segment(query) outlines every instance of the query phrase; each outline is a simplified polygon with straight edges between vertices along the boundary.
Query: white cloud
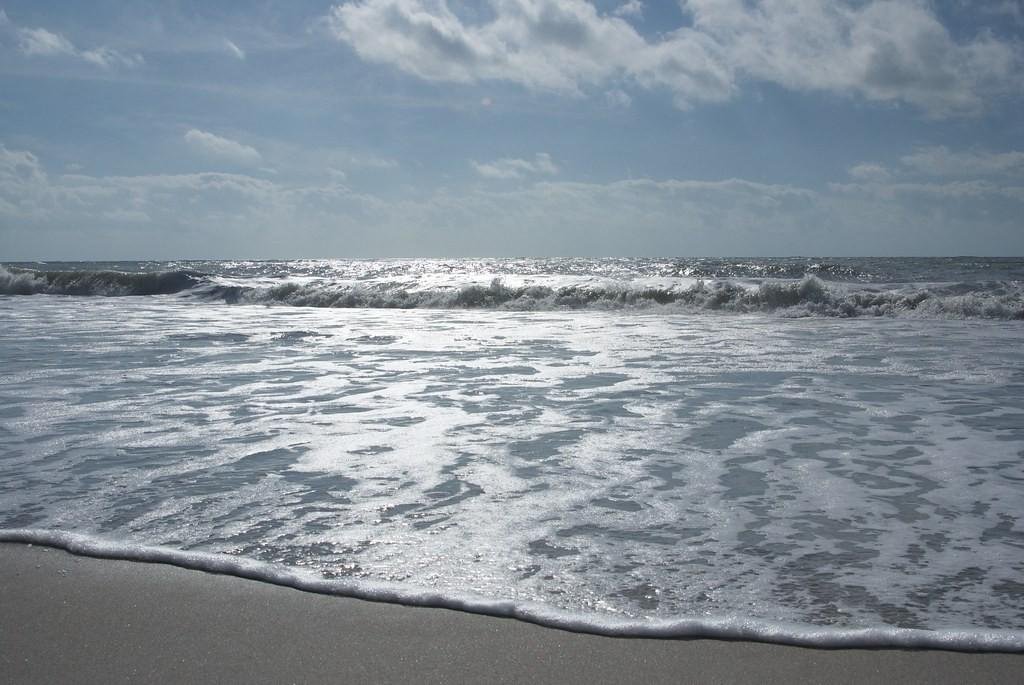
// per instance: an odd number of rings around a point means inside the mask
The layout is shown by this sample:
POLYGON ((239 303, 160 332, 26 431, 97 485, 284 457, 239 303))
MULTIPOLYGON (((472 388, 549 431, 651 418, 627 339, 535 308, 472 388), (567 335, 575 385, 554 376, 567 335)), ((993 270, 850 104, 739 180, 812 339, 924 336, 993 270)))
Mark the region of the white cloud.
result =
POLYGON ((884 181, 890 177, 890 173, 884 166, 873 163, 862 163, 851 167, 848 171, 849 175, 853 178, 860 181, 884 181))
POLYGON ((29 151, 10 150, 0 143, 0 178, 5 184, 18 183, 37 183, 46 181, 46 175, 37 157, 29 151))
POLYGON ((624 17, 628 16, 635 17, 642 17, 644 10, 644 3, 640 0, 628 0, 613 10, 613 14, 617 16, 624 17))
POLYGON ((112 221, 133 224, 144 224, 151 223, 152 219, 146 212, 137 210, 117 208, 103 213, 102 216, 107 219, 112 221))
POLYGON ((357 154, 344 151, 335 151, 329 156, 339 164, 346 167, 356 169, 394 169, 400 166, 397 160, 389 158, 385 158, 369 154, 357 154))
POLYGON ((246 53, 236 44, 232 41, 225 38, 223 44, 225 51, 237 59, 242 60, 246 60, 246 53))
POLYGON ((30 29, 22 28, 17 31, 20 49, 24 54, 32 56, 49 56, 65 54, 70 55, 77 55, 77 51, 73 44, 60 34, 56 34, 41 28, 30 29))
POLYGON ((230 139, 197 129, 191 129, 184 134, 184 140, 196 150, 208 157, 245 166, 255 166, 263 160, 261 154, 254 148, 230 139))
POLYGON ((592 88, 627 82, 650 88, 668 89, 679 107, 730 99, 745 80, 768 81, 790 89, 855 94, 874 101, 910 103, 935 117, 977 113, 989 96, 1020 90, 1020 48, 986 33, 957 42, 923 0, 681 0, 693 24, 648 40, 620 17, 603 15, 586 0, 491 0, 492 19, 471 24, 452 11, 444 0, 355 0, 333 8, 327 18, 328 28, 367 61, 388 64, 426 80, 471 83, 487 80, 509 81, 530 88, 578 95, 592 88))
POLYGON ((830 184, 831 189, 838 192, 863 194, 891 199, 903 195, 915 195, 958 200, 1002 197, 1015 200, 1024 201, 1024 186, 1003 185, 983 180, 969 180, 944 183, 901 182, 893 183, 835 184, 830 184))
MULTIPOLYGON (((84 50, 79 49, 69 40, 61 34, 52 32, 44 28, 17 28, 16 32, 19 50, 26 56, 43 57, 65 56, 79 59, 97 66, 108 68, 119 66, 132 67, 141 65, 144 61, 140 54, 126 54, 105 46, 84 50)), ((9 22, 4 14, 2 25, 9 22)))
POLYGON ((110 68, 118 66, 132 67, 139 66, 144 63, 142 56, 138 54, 126 55, 115 50, 105 47, 101 47, 93 50, 81 51, 77 54, 80 58, 86 61, 105 68, 110 68))
POLYGON ((168 258, 204 254, 272 257, 343 254, 355 256, 508 254, 768 254, 885 252, 889 254, 1019 252, 1024 246, 1019 220, 1024 202, 1024 186, 977 179, 940 183, 871 182, 829 185, 822 190, 733 179, 714 181, 637 179, 600 183, 554 181, 440 190, 427 194, 396 192, 387 197, 354 193, 335 176, 321 183, 301 185, 232 172, 136 176, 50 175, 31 152, 0 147, 0 252, 10 258, 137 258, 141 255, 168 258))
POLYGON ((901 162, 911 169, 924 174, 938 176, 989 176, 1017 172, 1024 172, 1024 152, 1016 151, 997 153, 981 151, 967 151, 955 152, 944 146, 920 147, 911 154, 901 158, 901 162))
POLYGON ((554 175, 558 173, 558 168, 547 153, 537 153, 532 161, 523 159, 505 158, 486 163, 470 162, 471 165, 480 176, 492 179, 521 179, 527 176, 544 175, 554 175))
POLYGON ((683 6, 692 13, 695 29, 713 38, 734 68, 751 77, 772 81, 793 89, 857 93, 871 100, 909 102, 936 116, 974 113, 982 106, 984 94, 1002 89, 1019 89, 1021 81, 1016 73, 1022 59, 1018 48, 986 34, 957 43, 927 4, 918 0, 869 0, 865 3, 828 0, 767 0, 754 4, 738 0, 685 0, 683 6))
POLYGON ((620 89, 613 89, 605 92, 605 100, 609 105, 617 107, 629 107, 632 103, 632 97, 620 89))
POLYGON ((681 105, 701 101, 721 101, 733 92, 732 75, 708 54, 709 46, 699 36, 683 44, 649 43, 621 18, 600 15, 593 5, 583 0, 492 0, 493 20, 479 25, 466 24, 442 2, 429 4, 423 0, 368 0, 335 6, 326 20, 335 37, 350 44, 364 60, 388 64, 427 80, 469 83, 485 80, 507 80, 534 89, 581 95, 585 88, 625 79, 653 87, 669 87, 681 105))
POLYGON ((261 250, 265 255, 291 253, 302 248, 312 255, 325 240, 317 231, 330 231, 340 226, 362 231, 373 224, 367 212, 389 206, 372 198, 361 196, 334 182, 324 185, 296 186, 242 174, 218 173, 130 176, 47 175, 38 158, 28 152, 0 147, 0 232, 0 254, 68 254, 80 258, 159 253, 166 257, 185 254, 231 254, 261 250), (298 249, 295 238, 300 232, 308 240, 298 249), (293 223, 301 229, 294 232, 280 229, 293 223))

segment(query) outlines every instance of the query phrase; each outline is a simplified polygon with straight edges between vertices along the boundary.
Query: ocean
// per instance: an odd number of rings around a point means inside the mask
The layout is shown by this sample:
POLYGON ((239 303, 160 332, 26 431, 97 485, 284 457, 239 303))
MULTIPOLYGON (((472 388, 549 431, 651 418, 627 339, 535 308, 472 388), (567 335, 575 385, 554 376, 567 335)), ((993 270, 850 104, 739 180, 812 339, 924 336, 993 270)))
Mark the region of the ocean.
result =
POLYGON ((551 258, 20 263, 0 265, 0 539, 57 545, 85 554, 164 561, 335 594, 512 616, 557 627, 615 635, 734 637, 823 646, 920 646, 1024 652, 1024 258, 602 259, 551 258))

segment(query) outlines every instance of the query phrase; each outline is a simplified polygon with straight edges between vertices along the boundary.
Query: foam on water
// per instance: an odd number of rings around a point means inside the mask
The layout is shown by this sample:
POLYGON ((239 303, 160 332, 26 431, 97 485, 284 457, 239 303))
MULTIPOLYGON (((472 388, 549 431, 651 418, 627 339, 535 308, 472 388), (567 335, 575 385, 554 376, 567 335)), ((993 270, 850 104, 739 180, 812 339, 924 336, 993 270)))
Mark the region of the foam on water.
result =
MULTIPOLYGON (((342 281, 428 293, 489 284, 509 263, 450 264, 457 277, 445 276, 437 260, 430 263, 191 264, 97 265, 91 273, 196 273, 201 282, 177 294, 125 297, 54 296, 0 297, 0 524, 6 535, 90 553, 162 560, 353 596, 472 609, 577 629, 620 634, 730 636, 827 645, 914 645, 969 649, 1019 649, 1024 619, 1024 355, 1019 321, 891 317, 778 317, 778 313, 839 292, 889 291, 870 280, 871 264, 856 262, 858 282, 802 278, 788 282, 732 274, 729 287, 782 305, 766 313, 690 312, 665 306, 508 311, 496 306, 406 309, 229 306, 197 294, 207 288, 334 288, 342 281)), ((505 287, 695 289, 698 283, 661 262, 544 263, 525 260, 503 275, 505 287)), ((949 299, 1003 288, 982 280, 927 287, 949 299)), ((931 263, 904 276, 938 275, 931 263)), ((35 265, 63 274, 69 265, 35 265)))
POLYGON ((1024 652, 1024 631, 963 629, 938 631, 884 627, 851 629, 820 627, 746 618, 696 618, 641 620, 571 613, 540 603, 496 600, 464 593, 445 593, 392 583, 322 578, 301 569, 287 569, 247 559, 218 554, 184 551, 163 547, 129 545, 76 534, 42 530, 0 529, 0 541, 43 545, 90 557, 167 564, 187 569, 198 570, 265 582, 315 593, 428 608, 443 608, 503 618, 511 618, 563 630, 617 637, 650 638, 701 638, 758 641, 779 644, 826 648, 919 648, 963 651, 1024 652))

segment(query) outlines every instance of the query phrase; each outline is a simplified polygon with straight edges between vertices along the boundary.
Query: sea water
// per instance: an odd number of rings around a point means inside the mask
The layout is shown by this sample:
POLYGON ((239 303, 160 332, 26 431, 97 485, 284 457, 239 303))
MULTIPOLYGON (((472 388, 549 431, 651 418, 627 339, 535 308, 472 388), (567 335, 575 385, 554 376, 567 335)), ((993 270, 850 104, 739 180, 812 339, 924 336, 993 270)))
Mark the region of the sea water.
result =
POLYGON ((611 634, 736 636, 815 644, 925 645, 1024 650, 1024 259, 967 259, 574 259, 4 264, 0 278, 0 539, 44 542, 98 555, 157 559, 340 594, 474 610, 611 634))

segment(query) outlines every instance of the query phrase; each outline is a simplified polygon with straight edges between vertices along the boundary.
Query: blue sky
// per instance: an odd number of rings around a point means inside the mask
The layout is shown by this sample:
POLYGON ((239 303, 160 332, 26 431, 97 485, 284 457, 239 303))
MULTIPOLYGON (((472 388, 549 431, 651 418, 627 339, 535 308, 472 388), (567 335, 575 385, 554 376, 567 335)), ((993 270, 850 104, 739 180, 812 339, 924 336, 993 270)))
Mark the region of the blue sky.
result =
POLYGON ((553 0, 354 0, 347 2, 60 2, 0 0, 0 259, 55 259, 533 255, 1024 255, 1024 4, 1019 0, 684 0, 680 2, 553 0))

